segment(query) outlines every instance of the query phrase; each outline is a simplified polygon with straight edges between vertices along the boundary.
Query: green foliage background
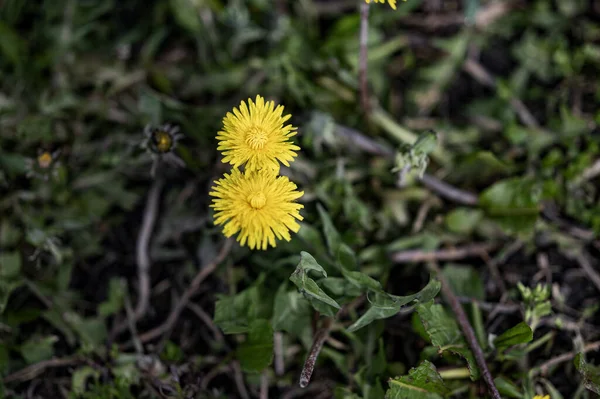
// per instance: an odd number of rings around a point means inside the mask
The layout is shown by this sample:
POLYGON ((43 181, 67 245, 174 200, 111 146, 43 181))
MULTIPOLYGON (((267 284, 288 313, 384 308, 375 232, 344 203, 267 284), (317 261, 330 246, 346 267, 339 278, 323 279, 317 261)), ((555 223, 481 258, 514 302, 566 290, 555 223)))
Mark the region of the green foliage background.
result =
POLYGON ((367 35, 370 112, 362 110, 359 90, 360 0, 275 0, 57 0, 40 2, 7 0, 0 2, 0 373, 0 397, 137 398, 333 397, 341 399, 483 397, 488 393, 452 311, 437 294, 441 286, 427 261, 437 260, 453 292, 462 300, 502 397, 529 398, 548 393, 553 398, 590 398, 600 392, 598 375, 600 218, 598 201, 600 10, 596 1, 406 0, 394 11, 385 4, 370 4, 367 35), (146 338, 169 317, 199 271, 209 266, 225 244, 219 228, 214 227, 207 194, 214 180, 226 170, 216 150, 215 136, 227 111, 258 93, 285 106, 299 132, 300 157, 284 172, 305 191, 302 229, 293 239, 263 253, 233 245, 167 330, 146 338), (176 149, 186 168, 160 165, 161 186, 149 175, 154 158, 142 148, 144 126, 168 123, 178 125, 184 136, 176 149), (151 191, 159 192, 155 224, 147 251, 151 261, 150 305, 136 324, 130 321, 139 296, 136 249, 151 191), (297 386, 304 361, 320 327, 329 332, 307 389, 297 386), (57 151, 48 180, 29 175, 41 150, 57 151))

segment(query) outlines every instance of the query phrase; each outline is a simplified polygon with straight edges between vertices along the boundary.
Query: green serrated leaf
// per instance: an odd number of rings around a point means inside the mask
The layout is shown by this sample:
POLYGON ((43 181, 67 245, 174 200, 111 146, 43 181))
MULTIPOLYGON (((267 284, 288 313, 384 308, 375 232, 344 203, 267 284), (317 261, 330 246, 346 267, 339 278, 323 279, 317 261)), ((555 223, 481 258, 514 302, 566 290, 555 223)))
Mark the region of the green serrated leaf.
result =
POLYGON ((298 291, 287 291, 287 283, 283 283, 280 287, 275 297, 272 324, 274 331, 283 331, 296 336, 303 337, 311 334, 311 312, 310 305, 298 291))
POLYGON ((17 252, 7 252, 0 254, 0 278, 7 279, 11 279, 18 276, 20 272, 21 268, 21 255, 17 252))
POLYGON ((308 277, 297 270, 290 276, 290 280, 299 288, 302 293, 327 304, 337 309, 341 308, 339 304, 333 299, 326 294, 318 285, 314 280, 308 277))
POLYGON ((583 384, 587 389, 600 395, 600 367, 589 364, 585 361, 584 353, 578 353, 574 360, 574 364, 576 368, 580 373, 583 379, 583 384))
POLYGON ((483 217, 483 213, 480 209, 464 208, 457 208, 446 215, 446 224, 449 230, 452 232, 460 234, 471 234, 483 217))
POLYGON ((273 329, 268 320, 262 319, 258 319, 251 322, 249 329, 248 340, 238 347, 237 356, 243 370, 249 372, 259 372, 270 365, 273 358, 273 329))
POLYGON ((453 292, 457 295, 476 299, 481 301, 485 300, 485 289, 477 271, 472 266, 453 264, 447 264, 443 270, 443 274, 451 287, 453 292))
POLYGON ((436 279, 430 278, 429 284, 420 291, 412 295, 406 296, 395 296, 387 294, 382 294, 376 293, 371 301, 371 307, 354 323, 348 329, 349 333, 364 327, 376 320, 391 317, 398 313, 402 307, 414 301, 425 302, 432 300, 439 292, 441 285, 436 279))
POLYGON ((457 354, 466 359, 471 375, 471 380, 476 380, 480 378, 480 371, 476 363, 475 359, 466 342, 454 318, 446 312, 442 305, 436 304, 431 301, 427 303, 418 305, 416 309, 425 329, 431 340, 431 343, 441 351, 448 351, 457 354))
POLYGON ((77 395, 83 395, 86 391, 86 383, 89 378, 92 377, 96 380, 100 375, 100 371, 96 370, 90 366, 85 366, 74 371, 71 378, 72 384, 72 392, 77 395))
POLYGON ((315 270, 321 274, 325 277, 327 277, 327 274, 325 270, 316 260, 310 253, 304 251, 300 252, 301 258, 300 262, 297 267, 306 273, 310 270, 315 270))
POLYGON ((419 366, 410 370, 407 376, 397 377, 389 380, 389 388, 385 396, 386 399, 441 399, 450 392, 449 388, 445 385, 435 366, 425 359, 419 366))
POLYGON ((107 300, 101 303, 98 307, 98 314, 101 316, 106 317, 114 314, 118 312, 122 309, 124 301, 126 290, 126 284, 122 279, 118 278, 113 278, 109 281, 108 296, 107 300))
POLYGON ((31 364, 50 359, 54 354, 54 345, 58 340, 57 336, 51 335, 53 336, 41 337, 34 337, 29 339, 21 346, 20 351, 27 364, 31 364))
POLYGON ((526 322, 522 322, 506 331, 494 340, 494 344, 498 351, 501 352, 505 349, 509 347, 523 343, 530 342, 533 338, 533 332, 530 327, 526 322))
POLYGON ((481 194, 479 200, 480 204, 488 216, 495 221, 509 234, 518 233, 527 233, 532 231, 537 220, 540 209, 541 191, 535 182, 524 178, 516 177, 514 178, 506 179, 496 183, 481 194))
POLYGON ((317 204, 317 209, 319 213, 321 220, 323 224, 323 232, 325 236, 327 243, 329 254, 332 256, 336 256, 338 249, 342 242, 341 238, 339 233, 335 227, 329 215, 325 209, 319 204, 317 204))
POLYGON ((222 296, 216 301, 215 308, 214 322, 222 329, 225 334, 234 334, 247 332, 251 321, 255 319, 258 311, 259 297, 259 292, 257 287, 253 286, 233 296, 222 296))

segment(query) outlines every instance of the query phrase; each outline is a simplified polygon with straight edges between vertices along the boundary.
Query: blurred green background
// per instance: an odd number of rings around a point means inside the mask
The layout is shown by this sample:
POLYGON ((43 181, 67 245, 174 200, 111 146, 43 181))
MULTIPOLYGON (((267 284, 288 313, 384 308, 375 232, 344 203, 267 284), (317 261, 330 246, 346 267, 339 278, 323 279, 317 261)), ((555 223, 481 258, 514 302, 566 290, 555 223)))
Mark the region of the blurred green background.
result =
POLYGON ((375 281, 389 294, 408 295, 425 288, 432 268, 425 260, 436 260, 464 305, 503 397, 526 398, 548 393, 554 398, 591 398, 600 391, 598 365, 600 220, 598 196, 599 134, 600 1, 591 1, 400 0, 395 11, 383 3, 368 6, 367 49, 368 111, 362 106, 359 80, 360 10, 366 4, 358 0, 126 0, 4 0, 0 2, 0 371, 0 397, 16 398, 384 398, 486 397, 486 386, 466 368, 469 355, 446 349, 464 346, 453 315, 438 297, 430 309, 415 300, 396 315, 381 315, 356 332, 347 328, 369 309, 382 309, 375 281), (263 253, 235 245, 212 266, 225 240, 213 223, 208 190, 227 169, 216 150, 216 135, 227 111, 258 94, 285 106, 299 132, 296 141, 303 148, 297 161, 283 170, 304 192, 304 225, 293 239, 263 253), (186 167, 159 163, 156 178, 151 177, 154 156, 143 148, 145 125, 176 124, 183 135, 175 151, 186 167), (346 310, 338 319, 317 295, 310 300, 289 281, 302 251, 312 254, 328 275, 311 274, 326 296, 346 310), (316 329, 326 320, 333 320, 309 387, 301 389, 297 382, 316 329), (148 307, 138 312, 140 239, 147 245, 150 289, 148 307), (411 144, 431 130, 436 133, 435 150, 422 153, 411 144), (494 338, 525 321, 523 337, 505 344, 494 338), (339 272, 348 254, 358 275, 339 272), (215 267, 194 287, 193 278, 206 267, 215 267), (408 370, 418 366, 430 385, 408 370), (448 334, 437 342, 433 327, 448 334), (562 362, 544 364, 567 353, 562 362), (403 175, 404 161, 414 167, 403 175))

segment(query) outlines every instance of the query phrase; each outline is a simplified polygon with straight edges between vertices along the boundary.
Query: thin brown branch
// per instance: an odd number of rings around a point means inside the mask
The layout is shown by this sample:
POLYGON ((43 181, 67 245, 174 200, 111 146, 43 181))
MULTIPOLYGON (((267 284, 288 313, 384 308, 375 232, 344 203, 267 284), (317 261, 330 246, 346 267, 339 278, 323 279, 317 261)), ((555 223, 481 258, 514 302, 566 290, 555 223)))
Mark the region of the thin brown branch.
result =
POLYGON ((542 212, 542 216, 546 219, 551 222, 559 228, 563 230, 568 234, 576 238, 586 241, 592 241, 596 236, 594 232, 570 223, 570 222, 561 218, 557 209, 557 206, 551 202, 544 202, 542 212))
POLYGON ((46 369, 51 368, 71 366, 83 363, 86 361, 78 355, 73 357, 61 358, 55 358, 40 362, 26 367, 5 377, 4 379, 4 383, 29 381, 35 378, 44 372, 46 369))
MULTIPOLYGON (((463 69, 482 85, 495 89, 497 86, 496 78, 490 73, 477 61, 471 58, 466 60, 463 65, 463 69)), ((540 125, 533 115, 522 101, 516 97, 512 97, 509 101, 511 106, 523 124, 529 127, 537 130, 540 129, 540 125)))
POLYGON ((314 337, 312 346, 302 369, 299 384, 303 388, 307 387, 310 381, 316 361, 319 355, 324 343, 328 336, 333 322, 333 318, 328 318, 324 320, 323 325, 317 332, 314 337))
POLYGON ((580 266, 581 268, 595 286, 600 292, 600 274, 594 268, 586 255, 587 254, 579 253, 574 256, 574 258, 580 266))
POLYGON ((414 250, 410 250, 399 252, 392 254, 392 260, 397 263, 423 262, 434 261, 453 261, 462 259, 473 256, 479 256, 492 250, 497 247, 497 244, 489 243, 479 243, 477 244, 472 244, 462 247, 443 249, 432 251, 414 250))
POLYGON ((220 343, 224 343, 225 339, 222 333, 218 327, 214 323, 210 315, 203 310, 200 306, 192 302, 187 304, 188 308, 211 330, 216 341, 220 343))
POLYGON ((430 175, 424 174, 421 181, 426 187, 438 194, 442 197, 457 203, 470 206, 474 206, 478 204, 478 199, 477 195, 464 190, 459 189, 430 175))
MULTIPOLYGON (((138 237, 136 247, 136 259, 138 275, 138 297, 135 309, 133 312, 133 321, 136 322, 142 318, 146 313, 149 307, 151 286, 150 275, 151 261, 148 252, 148 247, 154 227, 158 212, 158 205, 161 192, 165 181, 161 178, 157 178, 149 190, 141 228, 138 237)), ((129 327, 129 320, 126 319, 114 327, 111 333, 111 337, 115 337, 129 327)))
POLYGON ((238 361, 233 361, 231 365, 231 369, 233 370, 234 378, 235 383, 241 398, 244 399, 250 399, 250 396, 247 390, 245 385, 242 371, 240 365, 238 361))
POLYGON ((586 353, 592 351, 600 350, 600 340, 592 343, 586 344, 581 351, 574 351, 568 352, 553 358, 543 363, 539 366, 531 370, 531 374, 535 375, 539 374, 546 375, 551 367, 555 366, 561 363, 569 361, 574 358, 577 354, 581 352, 586 353))
MULTIPOLYGON (((373 155, 382 156, 389 159, 394 159, 394 151, 387 145, 378 142, 354 129, 338 124, 335 128, 336 135, 352 145, 352 147, 358 148, 364 152, 373 155)), ((475 206, 478 202, 478 198, 476 194, 457 188, 446 183, 431 175, 424 174, 420 181, 427 187, 442 197, 457 203, 470 206, 475 206)))
POLYGON ((266 370, 262 373, 261 377, 260 386, 260 394, 259 398, 262 399, 268 399, 269 380, 267 371, 266 370))
POLYGON ((285 366, 283 352, 283 334, 280 332, 274 332, 274 370, 276 376, 282 376, 285 372, 285 366))
POLYGON ((368 42, 368 26, 369 6, 366 2, 362 2, 360 8, 360 32, 359 43, 360 47, 359 60, 359 74, 360 96, 361 104, 364 114, 368 115, 370 110, 370 106, 368 88, 368 81, 367 77, 368 73, 367 67, 368 61, 368 52, 367 48, 368 42))
POLYGON ((456 296, 452 291, 447 281, 436 262, 430 262, 429 266, 436 274, 442 285, 442 293, 446 300, 449 304, 455 314, 464 336, 475 357, 476 362, 481 372, 484 381, 488 387, 490 395, 495 399, 502 399, 496 387, 492 376, 486 363, 484 354, 475 335, 474 331, 460 302, 456 296))
POLYGON ((141 342, 146 342, 160 336, 168 331, 172 330, 180 315, 183 310, 187 305, 192 296, 196 293, 199 288, 201 283, 210 275, 215 271, 218 266, 225 258, 229 252, 233 243, 231 239, 227 239, 217 256, 207 265, 201 268, 192 281, 169 315, 166 321, 159 326, 139 336, 141 342))

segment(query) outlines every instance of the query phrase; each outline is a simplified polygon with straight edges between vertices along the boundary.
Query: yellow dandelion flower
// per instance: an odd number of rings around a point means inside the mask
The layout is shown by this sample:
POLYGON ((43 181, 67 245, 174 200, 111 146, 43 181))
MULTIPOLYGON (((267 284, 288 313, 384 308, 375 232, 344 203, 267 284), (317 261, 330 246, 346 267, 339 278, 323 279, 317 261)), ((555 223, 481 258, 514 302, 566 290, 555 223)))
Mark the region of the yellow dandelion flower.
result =
POLYGON ((301 149, 288 140, 297 133, 296 128, 290 125, 283 125, 292 115, 282 116, 284 107, 279 104, 276 108, 273 101, 265 102, 263 97, 257 95, 255 102, 248 98, 248 107, 243 100, 238 108, 233 108, 233 113, 229 112, 223 120, 224 128, 216 135, 219 142, 218 150, 223 152, 223 162, 232 164, 235 168, 245 165, 247 172, 265 168, 279 172, 279 162, 287 166, 298 155, 294 152, 301 149))
POLYGON ((533 399, 550 399, 550 395, 544 395, 546 396, 539 395, 535 395, 533 399))
POLYGON ((267 249, 268 245, 276 246, 275 238, 290 241, 291 237, 289 231, 298 232, 300 227, 296 220, 304 220, 299 212, 304 206, 293 201, 305 194, 301 191, 297 191, 297 186, 285 176, 278 176, 271 171, 263 169, 256 171, 243 173, 238 169, 233 169, 230 174, 225 174, 224 178, 218 180, 209 195, 215 197, 211 206, 215 211, 215 225, 224 224, 223 233, 227 238, 239 232, 237 239, 241 245, 248 245, 250 249, 267 249))
MULTIPOLYGON (((388 3, 393 10, 396 10, 396 5, 397 1, 395 0, 387 0, 388 3)), ((387 1, 385 0, 373 0, 374 3, 384 3, 387 1)), ((365 3, 369 3, 372 1, 370 0, 364 0, 367 2, 365 3)), ((407 0, 403 0, 405 1, 407 0)))

